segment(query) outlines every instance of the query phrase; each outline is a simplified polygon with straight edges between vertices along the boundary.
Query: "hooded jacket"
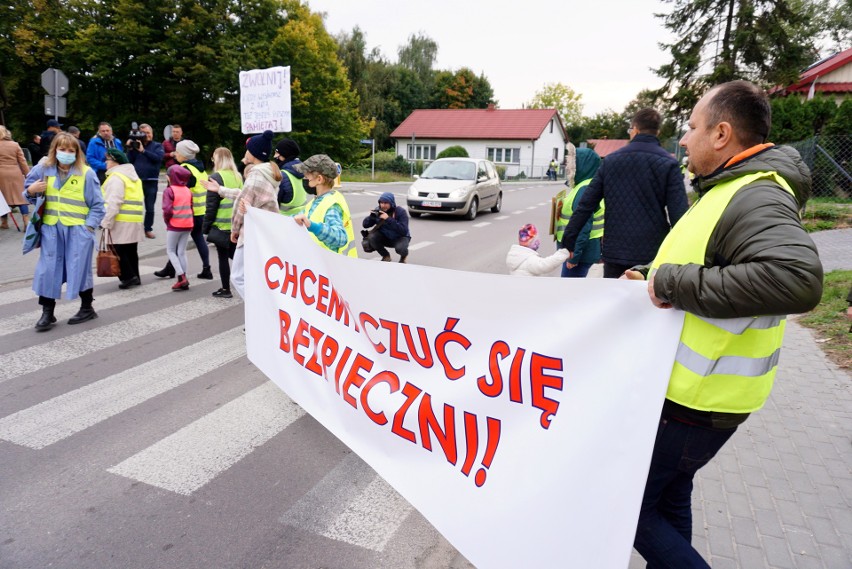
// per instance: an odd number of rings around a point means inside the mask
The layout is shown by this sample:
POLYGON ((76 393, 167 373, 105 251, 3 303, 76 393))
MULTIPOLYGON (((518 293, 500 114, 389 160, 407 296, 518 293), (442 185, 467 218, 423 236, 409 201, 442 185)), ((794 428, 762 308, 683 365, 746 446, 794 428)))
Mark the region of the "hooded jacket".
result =
POLYGON ((740 189, 731 200, 713 231, 707 245, 704 265, 690 264, 683 265, 663 264, 654 275, 654 290, 657 297, 668 300, 675 307, 704 317, 725 318, 791 314, 805 312, 817 305, 821 297, 823 272, 815 244, 802 227, 798 212, 805 204, 811 192, 811 175, 796 150, 785 146, 772 146, 743 160, 722 168, 705 177, 698 177, 692 182, 700 198, 719 184, 747 174, 774 170, 789 183, 795 194, 795 198, 771 180, 761 180, 740 189))
MULTIPOLYGON (((381 194, 379 201, 387 201, 391 206, 388 212, 388 217, 378 230, 392 244, 402 237, 406 237, 410 238, 409 225, 409 217, 405 208, 396 205, 394 196, 391 192, 386 192, 381 194)), ((369 228, 375 225, 381 219, 376 215, 370 215, 362 221, 363 228, 369 228)))
POLYGON ((116 174, 122 175, 134 182, 140 179, 133 165, 128 163, 115 166, 108 171, 108 176, 102 188, 104 194, 106 213, 101 222, 101 228, 109 229, 114 244, 120 244, 137 243, 145 239, 142 221, 137 223, 115 220, 126 198, 126 188, 124 180, 116 174))
POLYGON ((559 249, 553 254, 547 257, 541 257, 538 252, 519 244, 513 244, 507 254, 506 263, 511 275, 536 276, 546 275, 561 266, 568 258, 568 251, 565 249, 559 249))
POLYGON ((279 165, 282 172, 282 180, 279 182, 278 197, 279 204, 288 204, 292 201, 294 194, 294 190, 290 179, 285 173, 285 171, 296 177, 303 180, 304 174, 296 170, 296 166, 301 163, 300 159, 298 157, 279 165))
MULTIPOLYGON (((590 239, 590 234, 595 216, 590 216, 577 235, 573 250, 572 263, 581 264, 599 262, 601 255, 601 238, 590 239)), ((601 164, 601 159, 597 153, 587 148, 576 149, 576 165, 575 180, 577 184, 594 177, 601 164)), ((572 211, 576 211, 588 186, 579 189, 572 204, 572 211)), ((569 249, 565 244, 565 234, 559 246, 565 249, 569 249)))

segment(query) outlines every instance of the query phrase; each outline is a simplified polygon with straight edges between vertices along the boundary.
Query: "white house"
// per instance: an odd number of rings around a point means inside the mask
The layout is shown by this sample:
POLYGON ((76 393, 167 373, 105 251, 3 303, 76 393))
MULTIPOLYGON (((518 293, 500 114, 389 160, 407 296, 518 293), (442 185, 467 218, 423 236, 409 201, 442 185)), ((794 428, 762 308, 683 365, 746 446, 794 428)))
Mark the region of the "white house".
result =
POLYGON ((433 161, 442 150, 455 145, 464 147, 472 158, 485 158, 506 169, 506 176, 516 176, 522 173, 527 177, 544 177, 552 158, 561 163, 564 157, 567 138, 565 130, 557 111, 553 109, 497 109, 490 105, 488 109, 423 109, 413 111, 389 136, 395 140, 396 153, 410 160, 433 161))

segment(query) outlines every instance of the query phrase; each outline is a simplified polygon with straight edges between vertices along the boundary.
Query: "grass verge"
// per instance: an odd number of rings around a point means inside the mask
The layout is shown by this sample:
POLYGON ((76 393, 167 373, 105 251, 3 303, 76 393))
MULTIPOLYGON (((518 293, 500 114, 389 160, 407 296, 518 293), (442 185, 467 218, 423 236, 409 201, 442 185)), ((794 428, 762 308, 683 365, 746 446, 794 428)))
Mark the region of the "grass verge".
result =
POLYGON ((413 179, 408 175, 399 174, 394 172, 380 171, 375 171, 375 178, 373 178, 370 171, 348 170, 344 170, 341 179, 342 183, 351 182, 374 182, 378 183, 397 182, 407 182, 412 183, 413 179))
POLYGON ((799 323, 813 330, 818 342, 825 353, 836 365, 847 370, 852 369, 852 334, 849 329, 852 322, 846 316, 848 304, 846 299, 852 284, 852 271, 833 271, 825 275, 823 295, 819 305, 812 311, 798 319, 799 323))

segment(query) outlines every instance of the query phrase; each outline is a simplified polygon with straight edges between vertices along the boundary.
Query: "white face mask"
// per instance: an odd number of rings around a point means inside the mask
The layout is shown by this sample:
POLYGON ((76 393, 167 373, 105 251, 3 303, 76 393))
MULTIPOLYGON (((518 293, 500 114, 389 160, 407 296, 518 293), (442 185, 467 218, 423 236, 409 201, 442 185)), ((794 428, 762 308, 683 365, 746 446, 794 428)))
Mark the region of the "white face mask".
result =
POLYGON ((73 164, 76 160, 76 154, 72 152, 57 151, 56 156, 57 160, 62 164, 67 165, 73 164))

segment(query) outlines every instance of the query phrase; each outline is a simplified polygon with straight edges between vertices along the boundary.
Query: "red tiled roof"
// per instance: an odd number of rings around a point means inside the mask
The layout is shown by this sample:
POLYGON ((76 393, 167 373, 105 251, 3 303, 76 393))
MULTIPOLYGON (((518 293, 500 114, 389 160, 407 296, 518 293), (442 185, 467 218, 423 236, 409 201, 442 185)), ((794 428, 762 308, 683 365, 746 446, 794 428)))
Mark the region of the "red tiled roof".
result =
POLYGON ((819 78, 852 62, 852 47, 825 59, 811 66, 802 73, 798 81, 785 87, 779 86, 770 89, 769 93, 772 94, 778 93, 782 95, 786 92, 794 91, 797 92, 808 92, 812 83, 816 80, 815 91, 830 92, 847 92, 849 83, 832 83, 820 84, 819 78), (824 88, 823 85, 833 85, 838 87, 828 87, 824 88))
POLYGON ((413 111, 390 135, 391 138, 411 138, 413 133, 417 139, 509 139, 534 140, 538 139, 554 115, 558 116, 556 109, 422 109, 413 111))
POLYGON ((627 145, 630 141, 627 139, 590 139, 586 141, 592 149, 602 158, 615 151, 627 145))
MULTIPOLYGON (((852 93, 852 82, 845 82, 823 83, 817 82, 814 88, 815 92, 830 93, 852 93)), ((795 88, 790 87, 786 88, 786 92, 801 92, 808 93, 810 89, 810 84, 806 84, 795 88)))

